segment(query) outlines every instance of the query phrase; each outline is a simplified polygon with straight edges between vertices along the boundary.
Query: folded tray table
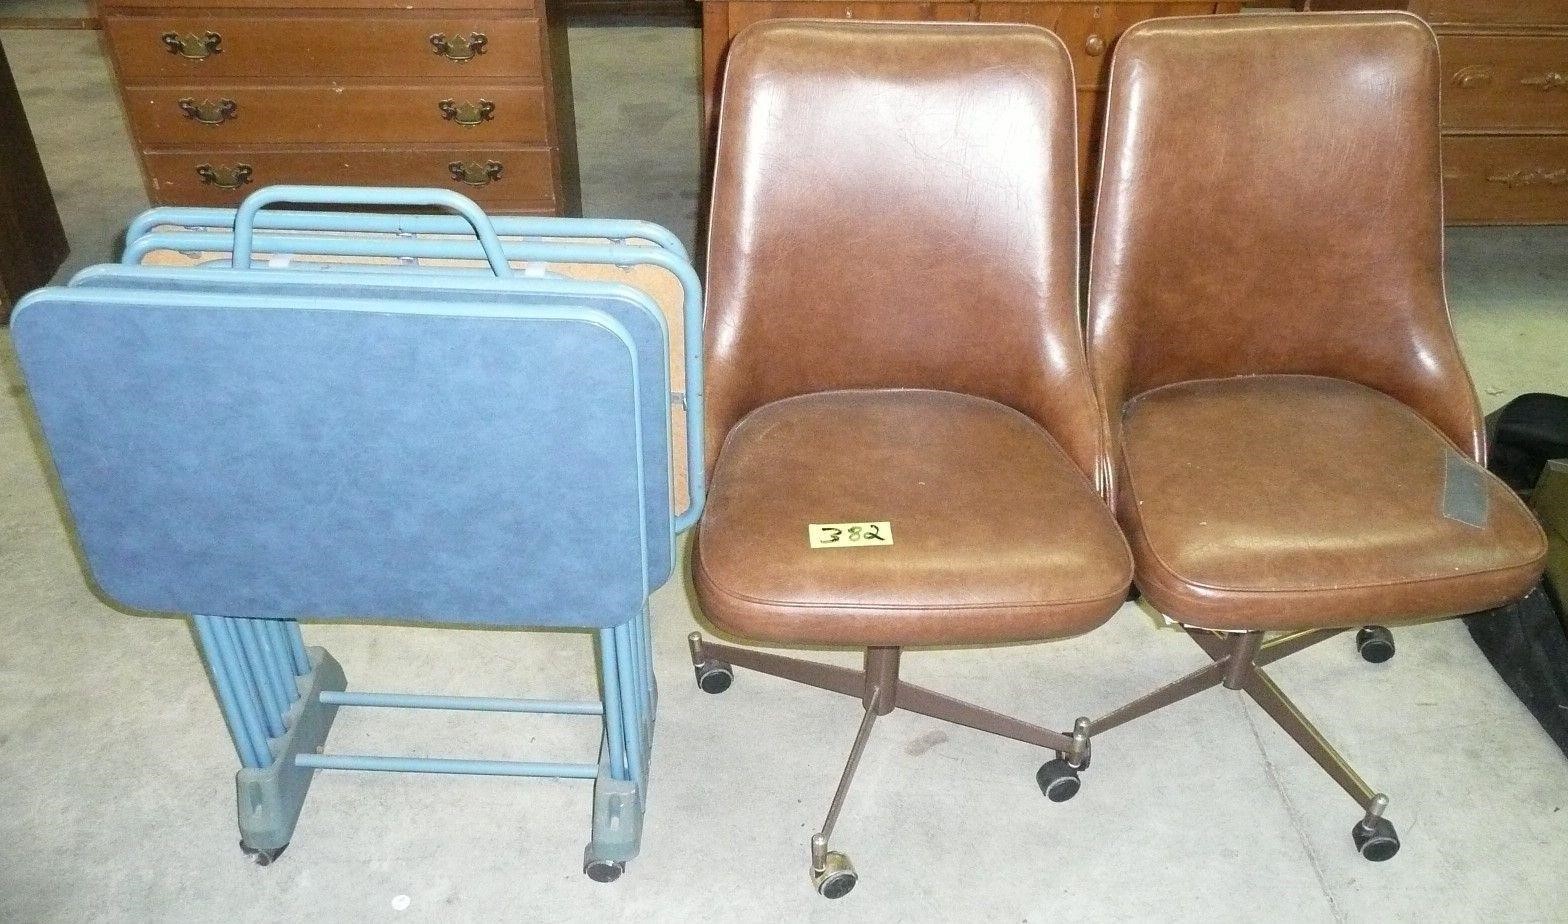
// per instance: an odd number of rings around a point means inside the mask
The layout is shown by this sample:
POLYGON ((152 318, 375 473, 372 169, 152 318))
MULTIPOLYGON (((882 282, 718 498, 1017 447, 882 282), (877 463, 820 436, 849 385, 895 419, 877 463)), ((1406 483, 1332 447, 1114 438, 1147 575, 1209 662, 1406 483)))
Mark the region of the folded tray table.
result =
MULTIPOLYGON (((647 595, 669 577, 677 515, 671 506, 668 334, 662 313, 644 294, 622 285, 514 276, 482 211, 447 191, 265 190, 239 210, 231 245, 239 263, 253 233, 244 217, 277 200, 453 207, 474 228, 492 275, 408 270, 347 275, 255 269, 95 268, 65 287, 38 291, 19 304, 12 327, 21 365, 92 577, 107 598, 126 608, 191 615, 242 765, 237 781, 242 847, 267 863, 289 842, 314 770, 347 769, 591 778, 596 781, 594 822, 584 868, 594 879, 612 880, 638 851, 656 699, 647 621, 647 595), (601 699, 582 702, 347 692, 342 670, 325 650, 304 646, 298 619, 585 628, 598 636, 601 699), (579 764, 333 755, 319 752, 340 705, 600 715, 605 728, 598 760, 579 764)), ((701 474, 692 477, 688 520, 701 513, 701 474)), ((689 462, 701 471, 700 438, 689 462)), ((700 383, 700 355, 687 376, 700 383)))

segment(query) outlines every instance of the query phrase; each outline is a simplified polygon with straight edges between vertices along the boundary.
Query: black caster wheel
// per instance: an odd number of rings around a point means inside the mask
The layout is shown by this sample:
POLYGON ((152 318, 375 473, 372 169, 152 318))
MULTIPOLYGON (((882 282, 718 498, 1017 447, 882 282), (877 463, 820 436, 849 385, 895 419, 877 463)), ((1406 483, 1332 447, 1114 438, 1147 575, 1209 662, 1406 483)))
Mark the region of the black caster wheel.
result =
POLYGON ((826 861, 822 870, 812 870, 812 881, 819 894, 830 899, 836 899, 848 894, 855 886, 858 880, 858 876, 847 856, 839 852, 834 851, 826 854, 826 861))
POLYGON ((1376 862, 1386 861, 1394 856, 1400 848, 1400 840, 1392 823, 1385 818, 1377 818, 1369 825, 1364 821, 1356 823, 1352 831, 1352 836, 1357 849, 1364 858, 1376 862))
POLYGON ((584 871, 587 876, 595 882, 608 883, 616 881, 623 874, 625 867, 625 861, 592 860, 585 864, 584 871))
POLYGON ((1062 758, 1057 758, 1043 764, 1037 772, 1036 779, 1043 794, 1052 802, 1064 802, 1076 795, 1081 786, 1078 771, 1062 758))
POLYGON ((1384 663, 1395 655, 1395 644, 1391 633, 1387 628, 1380 626, 1368 626, 1359 630, 1356 636, 1357 649, 1365 661, 1372 663, 1384 663))
POLYGON ((732 666, 722 661, 710 658, 695 666, 696 679, 700 689, 710 694, 717 694, 725 692, 732 684, 734 675, 732 666))
POLYGON ((240 846, 243 853, 259 866, 264 867, 269 866, 279 858, 287 848, 287 844, 280 847, 269 849, 258 849, 247 846, 242 842, 240 846))

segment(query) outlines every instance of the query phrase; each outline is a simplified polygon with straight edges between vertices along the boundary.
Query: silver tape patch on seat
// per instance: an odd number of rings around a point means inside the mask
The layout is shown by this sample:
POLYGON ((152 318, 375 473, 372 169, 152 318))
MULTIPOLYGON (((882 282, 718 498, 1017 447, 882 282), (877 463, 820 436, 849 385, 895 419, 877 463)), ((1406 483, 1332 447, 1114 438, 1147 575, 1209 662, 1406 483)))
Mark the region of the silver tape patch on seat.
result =
POLYGON ((1489 507, 1489 498, 1485 482, 1485 473, 1470 460, 1454 450, 1450 449, 1445 454, 1445 467, 1443 513, 1445 517, 1478 528, 1484 526, 1487 520, 1489 507))

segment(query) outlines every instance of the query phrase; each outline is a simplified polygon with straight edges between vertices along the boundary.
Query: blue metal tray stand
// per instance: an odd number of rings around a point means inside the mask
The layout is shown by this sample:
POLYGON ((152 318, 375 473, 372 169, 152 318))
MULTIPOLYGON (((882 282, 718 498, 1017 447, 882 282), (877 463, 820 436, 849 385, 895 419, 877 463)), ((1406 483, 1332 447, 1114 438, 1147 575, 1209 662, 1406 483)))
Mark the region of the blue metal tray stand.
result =
POLYGON ((290 843, 315 771, 351 770, 592 779, 594 813, 583 869, 596 881, 614 881, 639 851, 657 703, 647 598, 671 574, 675 534, 696 523, 703 504, 701 292, 684 250, 669 232, 647 223, 573 219, 490 220, 472 201, 445 190, 274 187, 258 191, 237 210, 152 210, 132 224, 126 262, 166 244, 234 255, 226 267, 96 267, 64 287, 34 292, 18 306, 12 326, 19 358, 90 572, 104 596, 130 609, 189 614, 240 763, 235 792, 242 849, 265 866, 290 843), (579 701, 349 691, 342 667, 325 649, 305 645, 298 620, 584 628, 597 646, 599 699, 579 701), (597 717, 604 728, 596 761, 568 763, 335 754, 324 748, 340 707, 426 709, 597 717), (667 324, 651 298, 624 285, 514 274, 510 260, 664 267, 684 289, 685 393, 671 395, 667 324), (490 273, 406 265, 358 266, 352 274, 252 266, 254 250, 348 256, 427 256, 485 260, 490 273), (671 405, 684 410, 690 503, 672 510, 671 405), (441 207, 454 216, 262 211, 278 203, 441 207), (456 235, 467 228, 477 241, 417 239, 410 234, 456 235), (173 224, 213 230, 161 235, 152 229, 173 224))

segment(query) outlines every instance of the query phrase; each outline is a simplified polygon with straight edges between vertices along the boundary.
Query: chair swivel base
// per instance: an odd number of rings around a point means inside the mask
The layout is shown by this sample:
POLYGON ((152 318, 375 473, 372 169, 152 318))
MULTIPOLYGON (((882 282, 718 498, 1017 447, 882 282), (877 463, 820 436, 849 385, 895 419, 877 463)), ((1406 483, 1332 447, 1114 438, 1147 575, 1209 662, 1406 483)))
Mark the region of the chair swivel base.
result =
POLYGON ((1044 794, 1053 801, 1064 801, 1078 791, 1077 772, 1089 766, 1088 718, 1079 718, 1072 733, 1063 734, 902 681, 899 677, 900 647, 867 647, 862 671, 709 642, 696 632, 688 637, 697 685, 706 692, 717 695, 732 686, 735 667, 742 667, 861 699, 864 714, 824 824, 810 843, 810 877, 818 893, 828 898, 840 898, 853 889, 859 877, 847 855, 827 847, 875 719, 897 708, 1050 749, 1057 755, 1040 768, 1036 778, 1044 794))
MULTIPOLYGON (((1262 631, 1219 633, 1187 627, 1188 634, 1215 662, 1089 723, 1088 729, 1094 736, 1216 686, 1245 692, 1332 778, 1363 808, 1365 815, 1351 828, 1352 842, 1359 853, 1368 860, 1383 861, 1395 856, 1401 844, 1393 824, 1383 816, 1388 804, 1388 797, 1371 789, 1284 694, 1261 667, 1341 633, 1344 629, 1315 629, 1286 634, 1264 643, 1262 631)), ((1361 629, 1359 642, 1372 635, 1374 644, 1389 633, 1381 627, 1374 626, 1361 629)), ((1364 647, 1361 654, 1369 661, 1387 660, 1368 656, 1364 647)), ((1392 654, 1391 636, 1386 639, 1388 656, 1392 654)))

